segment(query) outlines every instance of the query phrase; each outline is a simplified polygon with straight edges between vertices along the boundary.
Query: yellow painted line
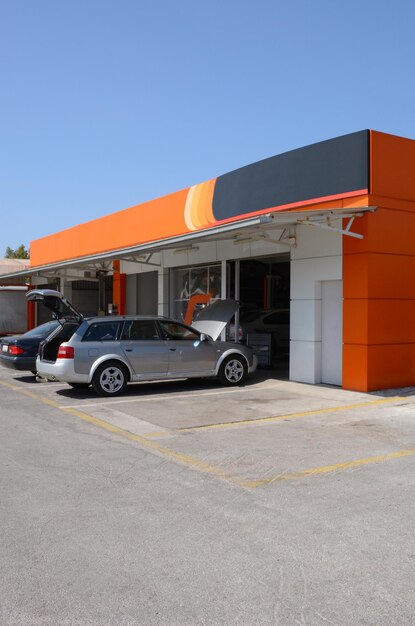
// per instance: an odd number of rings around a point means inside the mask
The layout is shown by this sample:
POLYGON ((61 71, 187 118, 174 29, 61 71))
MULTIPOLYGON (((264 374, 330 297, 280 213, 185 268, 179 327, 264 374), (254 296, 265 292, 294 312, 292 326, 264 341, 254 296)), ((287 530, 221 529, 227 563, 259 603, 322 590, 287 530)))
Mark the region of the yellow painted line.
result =
POLYGON ((225 479, 232 483, 239 485, 239 481, 233 477, 221 468, 194 458, 189 455, 177 452, 171 449, 167 448, 147 439, 143 436, 137 435, 103 420, 92 416, 76 409, 59 404, 59 403, 6 382, 0 380, 0 384, 19 393, 82 419, 84 421, 99 427, 107 431, 123 437, 127 439, 138 443, 145 448, 150 449, 168 459, 177 461, 186 466, 211 475, 225 479))
MULTIPOLYGON (((293 472, 281 473, 273 477, 254 480, 248 480, 230 475, 220 467, 201 461, 189 455, 181 453, 157 444, 143 436, 137 435, 103 420, 73 408, 62 405, 55 401, 0 380, 1 385, 48 405, 75 416, 84 421, 134 442, 138 443, 143 447, 149 449, 170 460, 175 460, 181 464, 207 474, 224 479, 235 485, 249 489, 253 489, 266 486, 276 482, 291 481, 314 476, 337 472, 405 457, 415 455, 415 448, 398 451, 392 453, 355 460, 293 472)), ((377 404, 399 399, 399 397, 384 400, 362 403, 348 407, 339 407, 330 410, 342 410, 370 404, 377 404)), ((323 413, 327 411, 321 410, 304 413, 292 414, 296 417, 310 414, 323 413)), ((272 419, 286 419, 285 415, 278 418, 265 418, 265 421, 272 419)))
MULTIPOLYGON (((183 428, 171 431, 175 433, 182 433, 195 431, 225 429, 230 429, 261 424, 268 424, 281 421, 286 421, 306 417, 331 413, 384 404, 395 402, 405 398, 398 396, 379 400, 362 402, 353 404, 295 413, 290 413, 284 415, 253 419, 227 422, 183 428)), ((149 437, 154 437, 162 436, 162 433, 154 432, 145 435, 149 437)))
POLYGON ((57 402, 48 398, 39 396, 39 395, 31 392, 25 389, 20 388, 19 386, 13 385, 4 381, 0 381, 0 384, 8 388, 23 394, 33 399, 39 400, 45 404, 47 404, 56 408, 61 408, 61 405, 57 402))
POLYGON ((396 459, 415 455, 415 448, 412 449, 402 450, 395 452, 341 463, 318 467, 296 472, 283 473, 270 478, 266 478, 258 480, 241 480, 239 485, 249 488, 255 488, 271 484, 277 482, 295 480, 308 477, 331 473, 383 462, 396 459))
POLYGON ((232 476, 221 468, 197 459, 186 454, 181 453, 157 444, 143 436, 137 435, 119 427, 111 424, 101 419, 92 416, 78 410, 60 406, 59 408, 63 411, 71 414, 89 423, 97 426, 105 430, 116 434, 138 443, 144 447, 152 450, 171 460, 171 458, 187 466, 221 478, 225 478, 231 482, 235 482, 232 476))

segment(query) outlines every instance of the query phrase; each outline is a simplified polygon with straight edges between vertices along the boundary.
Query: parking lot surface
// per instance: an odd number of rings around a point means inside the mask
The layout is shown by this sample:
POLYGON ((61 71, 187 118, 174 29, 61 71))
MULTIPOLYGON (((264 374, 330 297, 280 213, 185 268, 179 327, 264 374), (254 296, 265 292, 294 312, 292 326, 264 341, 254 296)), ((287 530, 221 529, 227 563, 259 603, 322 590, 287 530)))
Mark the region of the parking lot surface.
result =
POLYGON ((415 388, 369 394, 349 392, 334 387, 303 385, 273 378, 269 372, 260 372, 240 388, 223 388, 214 381, 176 381, 129 385, 126 394, 115 398, 100 398, 90 389, 79 391, 61 383, 36 380, 33 376, 0 370, 0 397, 3 535, 0 546, 5 556, 0 573, 5 580, 0 623, 32 626, 55 624, 192 625, 289 624, 412 624, 415 611, 412 582, 415 571, 414 513, 415 425, 415 388))
POLYGON ((170 459, 238 483, 249 489, 279 481, 332 472, 365 465, 384 462, 415 453, 415 423, 411 417, 415 390, 411 389, 364 394, 327 386, 315 386, 274 379, 269 372, 263 371, 251 378, 245 386, 234 388, 221 387, 216 381, 173 380, 166 383, 142 383, 129 385, 125 394, 114 398, 100 398, 91 389, 76 390, 67 385, 20 374, 0 378, 3 385, 44 403, 52 403, 58 409, 135 441, 170 459), (391 410, 400 420, 391 417, 391 410))

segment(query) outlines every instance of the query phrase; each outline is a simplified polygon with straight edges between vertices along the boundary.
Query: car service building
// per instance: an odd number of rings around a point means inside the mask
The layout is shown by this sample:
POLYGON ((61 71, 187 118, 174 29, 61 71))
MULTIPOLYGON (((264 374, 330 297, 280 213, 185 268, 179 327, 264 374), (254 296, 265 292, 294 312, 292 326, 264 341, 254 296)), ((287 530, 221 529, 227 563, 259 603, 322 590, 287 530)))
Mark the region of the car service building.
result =
MULTIPOLYGON (((81 310, 141 314, 155 313, 183 318, 195 302, 212 298, 234 298, 241 303, 240 319, 235 320, 234 333, 245 317, 265 319, 267 312, 273 317, 260 335, 271 335, 270 348, 274 354, 269 363, 280 366, 293 381, 341 385, 347 389, 366 391, 415 385, 415 281, 415 141, 374 131, 365 130, 307 146, 257 162, 181 191, 94 220, 31 242, 31 282, 54 282, 81 310), (286 346, 278 333, 284 323, 288 325, 286 346)), ((30 323, 36 322, 31 309, 30 323)))

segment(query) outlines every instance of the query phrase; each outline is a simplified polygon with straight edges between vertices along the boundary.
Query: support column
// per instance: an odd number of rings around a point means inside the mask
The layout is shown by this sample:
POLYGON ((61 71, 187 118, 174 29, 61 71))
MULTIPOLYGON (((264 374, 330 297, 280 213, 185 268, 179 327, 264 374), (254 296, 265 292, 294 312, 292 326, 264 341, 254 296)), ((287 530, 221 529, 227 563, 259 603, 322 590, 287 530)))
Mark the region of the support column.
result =
MULTIPOLYGON (((221 299, 226 299, 227 297, 227 261, 222 259, 221 264, 221 299)), ((226 341, 226 328, 222 331, 221 335, 221 339, 222 341, 226 341)))
MULTIPOLYGON (((27 330, 29 330, 33 329, 36 325, 36 302, 34 301, 28 301, 27 304, 27 330)), ((29 283, 28 287, 28 291, 35 289, 35 286, 29 283)))
POLYGON ((64 275, 60 279, 60 289, 64 296, 68 301, 72 302, 72 282, 68 280, 64 275))
POLYGON ((125 315, 126 301, 126 274, 120 272, 120 260, 113 260, 113 304, 117 307, 118 315, 125 315))
MULTIPOLYGON (((239 304, 240 298, 240 260, 236 260, 235 263, 235 299, 239 304)), ((234 325, 235 331, 234 336, 234 340, 236 343, 239 342, 239 324, 240 312, 238 308, 235 314, 234 325)))
POLYGON ((158 303, 157 307, 158 311, 158 315, 165 316, 169 316, 169 270, 161 266, 158 270, 158 303))

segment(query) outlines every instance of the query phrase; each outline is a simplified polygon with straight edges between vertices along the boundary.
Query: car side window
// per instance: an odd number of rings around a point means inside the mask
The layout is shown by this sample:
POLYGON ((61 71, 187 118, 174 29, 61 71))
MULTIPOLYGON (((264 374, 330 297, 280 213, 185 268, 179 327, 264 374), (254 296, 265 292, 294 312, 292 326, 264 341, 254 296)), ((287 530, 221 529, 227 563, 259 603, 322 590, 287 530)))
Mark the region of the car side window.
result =
POLYGON ((90 342, 95 341, 113 341, 117 339, 119 333, 120 327, 120 322, 98 322, 90 325, 84 335, 82 341, 90 342))
POLYGON ((151 320, 133 320, 125 322, 121 340, 136 341, 156 340, 160 339, 155 321, 151 320))
POLYGON ((165 321, 160 321, 161 329, 162 327, 163 332, 167 339, 176 340, 187 340, 192 341, 199 340, 199 335, 189 327, 178 323, 165 321))

